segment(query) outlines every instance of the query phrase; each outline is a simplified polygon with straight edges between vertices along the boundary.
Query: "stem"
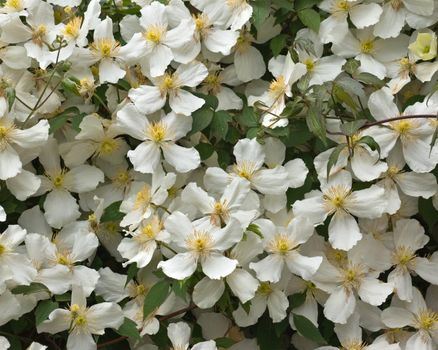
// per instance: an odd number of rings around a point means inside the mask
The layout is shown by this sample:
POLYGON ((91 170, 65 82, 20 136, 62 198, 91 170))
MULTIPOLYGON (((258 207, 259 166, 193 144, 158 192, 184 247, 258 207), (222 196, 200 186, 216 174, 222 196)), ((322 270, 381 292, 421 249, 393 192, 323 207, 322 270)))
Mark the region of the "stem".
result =
MULTIPOLYGON (((44 88, 35 105, 32 109, 30 113, 25 120, 23 124, 23 126, 27 124, 27 123, 39 107, 41 107, 40 103, 42 99, 50 84, 50 83, 54 76, 56 72, 57 64, 58 66, 59 60, 60 52, 63 46, 60 42, 57 52, 57 54, 53 69, 49 78, 44 88)), ((44 102, 47 101, 47 97, 44 101, 44 102)))
POLYGON ((22 100, 17 96, 15 96, 15 99, 25 106, 27 108, 30 110, 34 109, 31 107, 22 100))
POLYGON ((161 241, 160 240, 159 244, 173 252, 174 254, 178 254, 178 252, 176 251, 167 244, 161 241))
POLYGON ((93 97, 95 97, 98 101, 101 106, 103 106, 106 111, 110 114, 111 114, 111 112, 102 99, 95 93, 94 93, 93 97))

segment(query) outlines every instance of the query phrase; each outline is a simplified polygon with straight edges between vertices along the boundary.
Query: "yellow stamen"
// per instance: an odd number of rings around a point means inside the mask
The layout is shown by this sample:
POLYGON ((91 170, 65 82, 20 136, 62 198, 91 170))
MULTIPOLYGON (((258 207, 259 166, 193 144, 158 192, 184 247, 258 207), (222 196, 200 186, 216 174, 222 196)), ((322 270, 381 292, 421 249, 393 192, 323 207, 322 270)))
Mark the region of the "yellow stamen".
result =
POLYGON ((107 138, 101 142, 100 147, 99 154, 104 155, 108 155, 112 153, 118 149, 120 145, 117 139, 107 138))
POLYGON ((415 316, 415 327, 422 330, 429 331, 433 331, 437 329, 438 315, 438 313, 428 309, 424 309, 426 310, 419 311, 421 312, 415 316))
POLYGON ((92 43, 90 47, 96 55, 103 57, 101 58, 105 58, 114 57, 115 56, 119 48, 120 44, 119 42, 111 38, 102 38, 104 39, 99 39, 92 43))
POLYGON ((251 161, 244 160, 233 166, 233 172, 239 176, 246 179, 250 182, 256 170, 256 165, 255 163, 251 161))
POLYGON ((82 24, 82 18, 77 16, 75 16, 66 24, 63 31, 65 35, 74 39, 75 39, 79 36, 81 24, 82 24))
POLYGON ((287 83, 286 85, 285 78, 281 75, 276 79, 272 81, 269 87, 269 92, 275 96, 279 96, 284 94, 287 88, 287 83))
POLYGON ((134 209, 138 209, 149 205, 151 200, 151 193, 150 188, 148 185, 144 185, 144 186, 137 194, 136 199, 134 205, 134 209))
POLYGON ((361 41, 360 48, 362 53, 369 54, 373 52, 374 50, 374 41, 371 39, 369 39, 362 42, 361 41))
POLYGON ((271 286, 269 282, 261 282, 257 290, 257 293, 261 295, 266 296, 270 295, 272 292, 273 291, 271 286))
POLYGON ((155 123, 150 123, 147 132, 151 140, 157 143, 164 141, 167 135, 167 129, 165 124, 161 122, 153 122, 155 123))
POLYGON ((143 35, 146 40, 151 42, 155 44, 159 44, 161 41, 165 33, 165 28, 155 25, 151 25, 143 34, 143 35))
POLYGON ((189 249, 202 255, 206 254, 211 250, 213 242, 211 237, 209 233, 205 231, 194 231, 188 239, 187 239, 186 243, 189 249))

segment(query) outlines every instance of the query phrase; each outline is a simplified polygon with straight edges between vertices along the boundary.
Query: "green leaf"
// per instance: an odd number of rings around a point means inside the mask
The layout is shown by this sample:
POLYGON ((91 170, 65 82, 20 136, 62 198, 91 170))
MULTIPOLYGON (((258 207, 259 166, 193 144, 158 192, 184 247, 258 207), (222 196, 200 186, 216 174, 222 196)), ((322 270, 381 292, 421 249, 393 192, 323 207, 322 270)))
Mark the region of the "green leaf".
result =
POLYGON ((349 94, 340 86, 335 84, 333 88, 333 94, 335 98, 338 102, 343 103, 355 111, 359 110, 358 109, 358 105, 357 104, 349 94))
POLYGON ((123 336, 136 340, 140 340, 142 338, 141 337, 138 330, 137 331, 137 326, 135 322, 130 319, 125 317, 124 320, 123 324, 121 325, 117 331, 117 333, 123 336))
POLYGON ((337 145, 331 154, 330 154, 327 165, 327 171, 326 176, 328 179, 330 172, 331 168, 337 163, 340 153, 342 152, 347 145, 346 143, 342 143, 342 144, 337 145))
POLYGON ((353 75, 353 78, 363 83, 370 85, 372 85, 379 88, 384 86, 386 84, 381 80, 379 79, 375 76, 369 73, 363 72, 362 73, 356 74, 353 75))
POLYGON ((16 92, 14 88, 13 87, 9 87, 5 89, 6 97, 8 104, 8 110, 11 111, 11 110, 16 98, 16 92))
POLYGON ((316 10, 309 8, 305 8, 307 9, 303 9, 298 12, 298 16, 302 23, 307 27, 312 30, 316 32, 320 31, 319 30, 321 19, 319 13, 315 11, 316 10))
POLYGON ((253 8, 253 18, 254 22, 253 22, 257 30, 260 30, 262 25, 266 19, 269 15, 270 11, 270 1, 266 0, 257 0, 251 4, 253 8))
POLYGON ((233 339, 225 337, 220 337, 222 338, 218 338, 214 339, 215 342, 217 347, 220 348, 228 348, 235 344, 236 343, 233 339))
POLYGON ((127 271, 127 277, 125 285, 126 288, 126 286, 129 282, 135 278, 138 272, 139 268, 138 268, 136 263, 135 262, 131 264, 130 264, 127 271))
POLYGON ((308 127, 310 131, 311 132, 316 136, 325 144, 326 144, 326 127, 325 120, 320 110, 315 106, 311 106, 308 110, 308 112, 306 118, 306 122, 308 127))
POLYGON ((79 96, 80 94, 78 88, 78 84, 80 84, 79 80, 77 78, 73 77, 67 77, 62 80, 62 87, 64 91, 67 91, 74 95, 75 95, 79 96))
POLYGON ((170 283, 165 280, 161 280, 154 285, 149 291, 146 295, 144 300, 143 313, 145 319, 154 311, 165 301, 169 294, 170 290, 170 283))
POLYGON ((56 309, 59 308, 59 304, 56 302, 51 301, 53 300, 45 300, 41 302, 40 302, 36 308, 35 311, 35 325, 37 326, 45 320, 46 320, 51 312, 56 309))
POLYGON ((214 116, 210 127, 211 133, 212 136, 216 137, 217 140, 224 139, 227 134, 229 126, 228 124, 232 119, 231 115, 225 111, 219 111, 214 113, 214 116))
POLYGON ((280 34, 270 40, 270 48, 274 56, 275 56, 279 55, 282 50, 286 45, 287 41, 287 36, 284 34, 280 34))
POLYGON ((297 121, 290 126, 289 131, 289 135, 286 137, 282 137, 280 138, 283 143, 288 147, 298 146, 299 145, 303 144, 313 138, 314 136, 308 129, 308 128, 305 123, 301 121, 297 121))
POLYGON ((273 0, 273 4, 281 8, 288 10, 294 10, 294 5, 292 0, 273 0))
POLYGON ((304 293, 296 293, 289 297, 290 301, 290 308, 293 309, 298 307, 304 304, 306 297, 306 292, 302 292, 304 293))
POLYGON ((205 105, 204 103, 203 108, 211 108, 212 110, 216 110, 217 107, 219 102, 217 97, 213 95, 206 95, 202 94, 200 95, 205 101, 205 105))
POLYGON ((104 211, 100 221, 101 222, 117 221, 122 219, 123 218, 125 214, 121 213, 119 209, 122 201, 117 201, 108 206, 104 211))
POLYGON ((325 340, 322 336, 319 331, 312 322, 305 317, 300 315, 294 314, 293 315, 293 320, 298 332, 304 337, 315 342, 319 344, 323 344, 327 342, 325 340))
POLYGON ((54 117, 49 119, 49 123, 50 127, 49 129, 49 133, 53 133, 62 127, 63 127, 69 118, 79 114, 79 109, 76 107, 69 107, 61 113, 54 117))
POLYGON ((297 11, 305 9, 310 8, 319 3, 322 0, 296 0, 295 3, 295 8, 297 11))
POLYGON ((254 233, 260 237, 262 240, 264 237, 262 233, 259 226, 257 224, 253 224, 253 223, 249 225, 246 230, 254 233))
POLYGON ((81 131, 80 126, 81 123, 83 119, 86 115, 85 113, 81 113, 81 114, 76 115, 72 118, 71 123, 73 129, 79 132, 81 131))
POLYGON ((355 74, 357 70, 360 66, 360 62, 356 60, 351 58, 352 59, 348 59, 346 63, 345 63, 343 67, 344 71, 350 74, 351 75, 355 74))
POLYGON ((17 286, 10 291, 14 294, 22 294, 27 295, 35 293, 44 292, 50 293, 48 289, 44 284, 32 282, 30 285, 26 286, 17 286))
POLYGON ((192 124, 192 128, 189 134, 187 135, 192 135, 197 132, 204 130, 205 128, 209 126, 213 118, 214 112, 210 107, 204 107, 192 113, 193 122, 192 124))
POLYGON ((352 136, 362 127, 367 123, 367 120, 363 119, 353 121, 344 123, 340 125, 340 128, 343 133, 348 136, 352 136))
POLYGON ((245 105, 242 110, 242 112, 236 115, 236 119, 239 124, 246 127, 253 128, 258 126, 258 119, 255 113, 253 108, 245 105))
POLYGON ((207 143, 199 143, 199 144, 195 146, 196 150, 199 152, 201 159, 201 160, 205 160, 209 158, 213 153, 214 152, 214 148, 211 144, 207 143))
POLYGON ((377 150, 379 155, 379 158, 381 152, 379 144, 370 136, 363 136, 362 138, 358 140, 358 143, 362 143, 368 145, 372 151, 377 150))

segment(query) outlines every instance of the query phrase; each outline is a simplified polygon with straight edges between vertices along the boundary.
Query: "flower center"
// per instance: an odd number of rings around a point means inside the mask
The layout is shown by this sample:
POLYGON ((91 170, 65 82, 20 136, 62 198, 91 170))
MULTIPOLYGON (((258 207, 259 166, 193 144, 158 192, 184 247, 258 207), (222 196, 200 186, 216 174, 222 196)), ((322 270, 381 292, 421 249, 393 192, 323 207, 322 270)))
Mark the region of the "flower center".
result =
POLYGON ((336 185, 330 187, 324 195, 323 197, 327 210, 331 211, 335 211, 339 209, 344 209, 346 204, 346 199, 350 194, 352 190, 342 185, 336 185))
POLYGON ((261 294, 259 295, 267 296, 271 294, 273 290, 269 282, 261 282, 257 290, 257 293, 261 294))
POLYGON ((403 4, 402 0, 390 0, 389 2, 392 8, 397 11, 401 9, 400 8, 404 5, 403 4))
POLYGON ((151 194, 150 187, 147 185, 145 185, 137 194, 136 199, 134 205, 134 209, 138 209, 144 206, 148 206, 150 204, 151 198, 151 194))
POLYGON ((388 177, 392 178, 397 175, 400 171, 402 169, 400 169, 396 166, 390 166, 387 171, 387 173, 388 177))
POLYGON ((6 247, 4 245, 0 244, 0 255, 4 254, 6 251, 6 247))
POLYGON ((426 310, 419 311, 421 312, 415 316, 415 326, 417 329, 421 329, 427 331, 431 331, 436 329, 436 324, 438 321, 438 313, 428 309, 424 309, 426 310))
POLYGON ((146 40, 151 42, 154 44, 159 44, 161 41, 165 33, 165 29, 164 28, 157 25, 151 25, 144 33, 143 35, 146 40))
POLYGON ((220 226, 225 225, 225 224, 228 220, 230 216, 230 211, 226 203, 225 202, 223 203, 219 201, 218 201, 213 204, 213 208, 212 212, 210 216, 210 221, 213 225, 220 226))
POLYGON ((246 31, 241 31, 240 35, 237 39, 236 44, 236 51, 243 53, 247 51, 251 46, 251 45, 254 40, 253 36, 249 33, 246 31))
POLYGON ((41 24, 40 25, 36 27, 33 31, 32 36, 32 41, 36 44, 40 46, 42 46, 42 45, 44 41, 44 36, 45 36, 47 32, 47 28, 45 25, 41 24))
POLYGON ((74 330, 78 330, 78 328, 82 328, 86 327, 88 323, 86 315, 87 312, 87 308, 79 306, 78 304, 72 304, 70 307, 71 317, 71 321, 70 332, 74 330))
POLYGON ((151 224, 149 224, 145 226, 144 225, 141 231, 141 233, 151 239, 155 237, 156 233, 153 228, 151 224))
POLYGON ((296 246, 286 235, 278 233, 275 236, 270 242, 267 249, 269 252, 276 253, 281 255, 285 255, 296 246))
POLYGON ((108 155, 112 153, 116 150, 118 149, 119 145, 117 141, 117 140, 109 138, 105 139, 104 139, 100 146, 100 151, 99 153, 103 155, 108 155))
POLYGON ((210 90, 213 94, 217 94, 221 89, 221 84, 222 80, 219 75, 219 72, 213 72, 215 73, 211 73, 205 78, 204 83, 204 84, 208 90, 209 92, 210 90))
POLYGON ((206 14, 202 13, 203 14, 198 14, 193 16, 195 24, 196 29, 199 33, 204 34, 206 29, 210 26, 208 17, 206 14))
POLYGON ((119 42, 111 38, 104 38, 96 41, 91 44, 91 48, 95 53, 99 55, 103 58, 108 58, 114 56, 117 52, 119 48, 120 44, 119 42))
POLYGON ((404 269, 411 269, 415 263, 415 257, 416 257, 415 253, 412 249, 412 248, 401 246, 396 248, 395 252, 393 254, 393 259, 395 263, 396 264, 400 266, 404 269))
POLYGON ((129 172, 126 170, 120 170, 112 180, 116 185, 122 187, 126 185, 129 181, 130 179, 129 172))
POLYGON ((72 38, 76 38, 79 36, 80 28, 80 27, 82 23, 82 18, 77 16, 75 16, 66 24, 63 31, 65 35, 70 37, 72 38))
POLYGON ((343 285, 348 288, 358 288, 365 274, 362 268, 358 265, 351 265, 344 269, 343 270, 343 285))
POLYGON ((342 350, 362 350, 366 348, 366 344, 364 342, 358 341, 353 341, 344 345, 341 349, 342 350))
POLYGON ((191 236, 187 239, 187 245, 190 250, 196 252, 200 254, 205 254, 207 253, 211 250, 213 242, 209 233, 205 231, 194 231, 191 236))
POLYGON ((239 176, 246 179, 250 181, 256 170, 256 165, 255 163, 251 161, 244 160, 233 166, 233 172, 239 176))
POLYGON ((5 7, 7 7, 14 10, 19 11, 23 10, 23 4, 21 0, 7 0, 5 3, 5 7))
POLYGON ((56 261, 57 263, 62 265, 69 266, 73 265, 73 262, 71 258, 69 253, 67 252, 63 253, 57 253, 56 256, 56 261))
POLYGON ((362 41, 360 45, 360 48, 362 53, 369 54, 373 52, 374 50, 374 41, 371 39, 367 39, 369 40, 362 41))
POLYGON ((149 125, 148 129, 148 133, 150 136, 151 140, 155 142, 155 143, 159 143, 163 141, 166 138, 167 130, 166 126, 161 122, 154 122, 149 125))
POLYGON ((312 72, 313 71, 315 66, 314 62, 311 58, 307 58, 304 62, 304 63, 306 66, 308 72, 312 72))
POLYGON ((416 127, 416 123, 412 120, 406 119, 402 119, 404 120, 399 120, 391 123, 392 128, 399 133, 399 134, 404 135, 408 134, 410 131, 416 127))
POLYGON ((347 1, 338 1, 336 4, 336 9, 339 10, 343 11, 347 11, 351 8, 351 4, 347 1))

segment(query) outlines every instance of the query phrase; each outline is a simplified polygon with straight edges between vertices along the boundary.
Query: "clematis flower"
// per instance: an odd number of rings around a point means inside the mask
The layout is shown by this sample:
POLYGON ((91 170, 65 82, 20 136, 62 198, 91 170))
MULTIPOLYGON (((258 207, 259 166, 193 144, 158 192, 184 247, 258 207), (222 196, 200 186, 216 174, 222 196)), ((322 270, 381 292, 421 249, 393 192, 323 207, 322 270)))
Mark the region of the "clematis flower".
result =
POLYGON ((426 61, 434 59, 437 55, 437 39, 436 34, 432 32, 433 33, 418 33, 415 41, 410 44, 408 48, 409 48, 410 52, 421 59, 426 61))
POLYGON ((197 168, 200 162, 200 157, 198 152, 193 148, 187 148, 177 145, 175 142, 184 136, 190 131, 192 123, 192 118, 188 116, 176 115, 173 111, 157 121, 151 121, 145 116, 140 114, 137 108, 132 104, 127 104, 124 108, 119 111, 117 115, 117 121, 120 128, 131 136, 142 141, 143 141, 136 149, 128 152, 128 157, 134 166, 134 170, 144 173, 152 173, 161 168, 161 150, 163 153, 164 159, 178 171, 184 173, 197 168))
POLYGON ((270 220, 262 219, 256 220, 254 223, 258 225, 263 235, 263 246, 268 255, 260 261, 250 263, 249 267, 255 271, 258 279, 262 281, 277 282, 280 280, 285 263, 289 271, 300 276, 305 280, 309 280, 318 269, 322 261, 322 257, 307 257, 299 253, 299 246, 307 241, 313 233, 314 229, 312 224, 308 219, 299 217, 292 220, 287 227, 276 227, 270 220))
POLYGON ((369 188, 357 191, 352 191, 352 178, 350 173, 346 171, 340 171, 337 174, 330 176, 327 183, 321 183, 321 191, 316 191, 310 196, 293 204, 293 210, 296 216, 305 216, 315 224, 322 224, 328 216, 334 214, 328 227, 329 241, 334 248, 349 251, 362 237, 358 224, 352 215, 365 218, 377 218, 381 216, 385 210, 387 205, 383 188, 373 185, 369 188), (368 206, 370 202, 374 203, 372 207, 368 206))
MULTIPOLYGON (((189 349, 190 335, 191 331, 187 323, 183 322, 179 322, 177 323, 171 323, 168 327, 167 333, 170 340, 174 349, 189 349)), ((190 348, 192 350, 216 350, 217 348, 215 342, 212 340, 208 340, 210 341, 199 342, 190 348)))
POLYGON ((80 286, 75 285, 73 288, 71 303, 68 309, 56 309, 49 314, 49 318, 37 326, 38 333, 46 333, 55 334, 66 330, 70 331, 67 340, 66 349, 71 350, 95 349, 96 345, 92 335, 95 334, 100 335, 104 334, 104 329, 109 328, 118 329, 122 324, 124 319, 120 306, 114 303, 108 302, 104 302, 87 307, 86 302, 86 298, 80 286))
POLYGON ((228 258, 223 255, 223 252, 241 239, 243 234, 240 223, 236 219, 232 219, 223 229, 205 223, 198 225, 190 221, 185 215, 180 212, 174 212, 164 221, 165 229, 170 233, 170 243, 174 244, 177 254, 168 260, 159 262, 158 268, 162 268, 164 273, 168 276, 175 279, 181 280, 190 276, 195 272, 198 262, 202 266, 202 270, 210 279, 217 279, 225 277, 233 272, 237 265, 237 260, 228 258))
POLYGON ((128 96, 139 110, 146 114, 150 114, 155 112, 164 107, 168 95, 169 97, 169 105, 174 113, 181 114, 188 116, 193 112, 200 108, 204 105, 205 101, 198 97, 183 89, 184 86, 195 87, 201 83, 206 78, 208 74, 207 68, 201 63, 194 61, 188 64, 183 64, 178 67, 174 73, 167 73, 151 79, 155 86, 143 85, 130 91, 128 96))

